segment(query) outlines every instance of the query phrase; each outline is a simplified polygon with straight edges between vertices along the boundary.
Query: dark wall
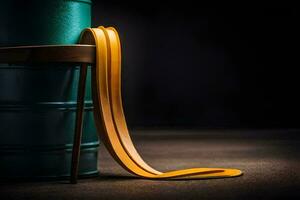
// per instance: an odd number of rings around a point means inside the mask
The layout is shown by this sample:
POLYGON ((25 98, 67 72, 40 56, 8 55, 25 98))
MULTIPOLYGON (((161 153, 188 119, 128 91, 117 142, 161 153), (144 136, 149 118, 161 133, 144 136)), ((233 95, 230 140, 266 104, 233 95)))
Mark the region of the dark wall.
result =
POLYGON ((196 5, 189 1, 182 1, 178 3, 163 3, 163 1, 141 1, 135 4, 127 1, 120 3, 109 1, 94 1, 93 14, 93 25, 115 26, 120 34, 123 51, 123 95, 125 110, 128 122, 131 127, 144 126, 218 127, 285 128, 299 128, 298 115, 300 110, 298 93, 299 87, 298 69, 299 65, 296 41, 299 34, 298 8, 294 5, 281 4, 253 5, 224 4, 206 5, 196 5))

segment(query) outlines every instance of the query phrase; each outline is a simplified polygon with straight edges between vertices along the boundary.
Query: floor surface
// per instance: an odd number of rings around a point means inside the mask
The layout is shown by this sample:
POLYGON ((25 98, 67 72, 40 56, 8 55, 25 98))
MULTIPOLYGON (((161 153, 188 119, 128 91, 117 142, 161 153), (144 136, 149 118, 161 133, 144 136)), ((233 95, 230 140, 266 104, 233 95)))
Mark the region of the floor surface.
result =
POLYGON ((0 183, 0 199, 109 199, 210 199, 300 199, 300 131, 294 130, 208 130, 138 130, 133 132, 133 138, 137 148, 145 160, 154 167, 162 171, 195 167, 224 167, 241 169, 244 173, 242 177, 222 179, 177 181, 159 181, 136 179, 125 171, 112 160, 102 145, 100 149, 99 162, 100 176, 92 179, 81 179, 77 185, 70 185, 67 181, 35 182, 4 182, 0 183))

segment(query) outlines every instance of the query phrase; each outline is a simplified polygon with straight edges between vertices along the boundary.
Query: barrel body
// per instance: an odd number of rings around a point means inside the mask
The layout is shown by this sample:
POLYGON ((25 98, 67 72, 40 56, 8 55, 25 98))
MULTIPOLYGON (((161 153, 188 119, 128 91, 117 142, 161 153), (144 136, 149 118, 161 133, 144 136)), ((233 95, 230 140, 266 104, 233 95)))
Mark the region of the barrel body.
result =
MULTIPOLYGON (((72 148, 75 124, 77 91, 79 76, 79 66, 62 63, 55 64, 24 65, 10 64, 0 64, 0 178, 52 178, 66 177, 70 175, 72 148)), ((82 30, 91 25, 91 2, 87 0, 29 0, 25 1, 15 0, 2 0, 0 8, 0 46, 41 45, 72 44, 77 43, 82 30)), ((97 154, 99 143, 94 123, 89 69, 86 87, 86 93, 84 113, 84 121, 79 172, 80 176, 98 175, 97 164, 97 154)))

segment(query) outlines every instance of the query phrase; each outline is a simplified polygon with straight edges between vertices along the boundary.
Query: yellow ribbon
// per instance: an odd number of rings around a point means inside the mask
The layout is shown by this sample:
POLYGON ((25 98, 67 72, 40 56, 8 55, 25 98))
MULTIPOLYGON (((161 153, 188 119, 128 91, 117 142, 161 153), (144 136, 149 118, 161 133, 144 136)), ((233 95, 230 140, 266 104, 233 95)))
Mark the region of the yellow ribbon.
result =
POLYGON ((97 28, 91 28, 85 29, 82 33, 80 43, 85 44, 96 44, 96 65, 92 69, 92 95, 94 107, 94 115, 97 129, 100 139, 105 145, 109 152, 120 165, 129 172, 143 178, 154 179, 196 179, 219 178, 234 177, 242 175, 242 171, 235 169, 211 168, 195 168, 165 172, 161 172, 154 169, 145 162, 138 153, 133 144, 127 127, 122 105, 121 90, 121 47, 119 37, 117 31, 113 28, 105 28, 101 26, 97 28))

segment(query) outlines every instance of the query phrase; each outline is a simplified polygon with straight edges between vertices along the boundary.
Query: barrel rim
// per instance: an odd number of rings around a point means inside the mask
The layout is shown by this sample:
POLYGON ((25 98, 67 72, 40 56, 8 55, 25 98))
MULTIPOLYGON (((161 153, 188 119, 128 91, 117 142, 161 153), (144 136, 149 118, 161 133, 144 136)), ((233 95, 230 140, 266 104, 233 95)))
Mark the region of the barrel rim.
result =
POLYGON ((68 1, 79 2, 83 3, 92 4, 92 0, 66 0, 68 1))

